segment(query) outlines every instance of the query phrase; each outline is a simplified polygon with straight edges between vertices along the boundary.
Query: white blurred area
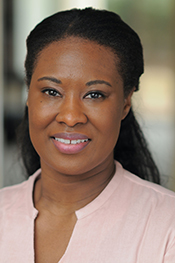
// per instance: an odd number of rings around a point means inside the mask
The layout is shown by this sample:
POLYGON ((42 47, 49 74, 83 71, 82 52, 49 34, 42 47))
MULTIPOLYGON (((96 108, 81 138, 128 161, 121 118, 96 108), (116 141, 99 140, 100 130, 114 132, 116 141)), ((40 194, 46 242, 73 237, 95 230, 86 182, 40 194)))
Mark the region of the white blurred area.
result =
POLYGON ((133 103, 136 116, 140 123, 146 137, 153 156, 159 169, 162 176, 162 184, 171 189, 175 191, 175 174, 174 170, 175 150, 175 104, 174 105, 175 97, 175 89, 174 91, 175 84, 174 73, 172 69, 167 67, 159 66, 149 66, 145 68, 145 72, 141 78, 140 84, 140 88, 139 92, 135 93, 133 97, 133 103))
MULTIPOLYGON (((25 45, 25 40, 27 36, 36 24, 46 17, 60 10, 64 10, 76 7, 81 8, 92 6, 96 8, 107 9, 117 12, 134 30, 136 30, 143 41, 143 45, 145 52, 145 72, 140 81, 140 91, 134 94, 133 101, 134 109, 137 117, 142 127, 155 160, 160 170, 162 177, 162 182, 165 187, 175 190, 175 107, 175 66, 174 55, 175 47, 173 25, 175 10, 174 0, 162 0, 160 5, 156 5, 160 11, 160 17, 164 18, 165 14, 163 13, 166 7, 167 16, 166 25, 169 33, 162 41, 162 50, 159 51, 155 44, 151 46, 151 43, 157 41, 149 36, 149 31, 154 27, 156 32, 160 35, 161 28, 154 20, 150 20, 149 12, 143 17, 141 13, 150 8, 153 13, 152 5, 158 4, 158 0, 153 1, 143 0, 142 3, 136 0, 131 1, 127 0, 50 0, 13 0, 12 13, 12 40, 11 69, 17 78, 5 76, 4 83, 0 77, 0 105, 1 109, 0 122, 0 146, 1 150, 0 159, 0 187, 17 183, 25 179, 22 175, 23 171, 18 161, 17 148, 15 142, 9 142, 10 134, 7 136, 6 129, 4 139, 2 139, 3 131, 2 116, 3 110, 2 95, 4 98, 4 108, 5 116, 13 117, 15 110, 20 119, 22 113, 22 109, 25 103, 26 95, 26 88, 23 81, 24 77, 24 62, 26 50, 25 45), (150 26, 147 21, 151 21, 150 26), (4 169, 2 169, 2 164, 4 164, 4 169), (4 142, 5 147, 1 146, 4 142), (143 31, 141 25, 143 22, 143 31), (147 24, 147 30, 144 29, 147 24)), ((4 0, 4 5, 7 6, 7 2, 12 2, 12 0, 4 0)), ((0 58, 2 55, 2 42, 0 45, 0 58)), ((0 0, 0 10, 2 10, 2 0, 0 0)), ((2 65, 0 71, 0 76, 2 76, 2 65)), ((3 21, 1 12, 0 14, 1 22, 3 21)), ((0 34, 2 37, 2 30, 0 27, 0 34)), ((159 15, 156 12, 155 17, 159 15)))

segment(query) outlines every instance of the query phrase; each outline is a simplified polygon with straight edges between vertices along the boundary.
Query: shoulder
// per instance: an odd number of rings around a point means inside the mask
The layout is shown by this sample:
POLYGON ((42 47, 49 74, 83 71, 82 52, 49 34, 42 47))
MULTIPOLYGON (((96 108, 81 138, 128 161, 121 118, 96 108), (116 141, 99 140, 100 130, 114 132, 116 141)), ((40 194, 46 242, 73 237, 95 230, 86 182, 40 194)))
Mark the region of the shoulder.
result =
POLYGON ((133 174, 123 169, 121 184, 122 193, 121 194, 125 200, 127 204, 131 206, 132 208, 140 211, 141 213, 154 216, 156 217, 160 217, 172 220, 175 222, 174 220, 175 216, 175 192, 174 192, 154 183, 144 180, 133 174))
POLYGON ((126 170, 117 162, 117 167, 115 177, 120 178, 120 182, 116 188, 114 193, 112 197, 114 208, 116 205, 116 200, 120 200, 121 209, 126 211, 126 213, 133 212, 138 215, 144 216, 147 218, 154 218, 155 222, 160 218, 165 221, 170 220, 175 227, 175 194, 174 192, 154 183, 144 180, 126 170))
POLYGON ((26 205, 28 199, 32 198, 33 185, 36 178, 39 175, 40 171, 39 169, 38 171, 31 176, 30 175, 29 179, 19 184, 11 186, 6 187, 0 190, 0 214, 9 211, 12 213, 18 210, 18 208, 22 207, 22 203, 24 205, 26 205))
POLYGON ((142 179, 126 170, 124 170, 124 174, 123 172, 125 182, 129 185, 135 188, 136 191, 136 188, 139 194, 141 190, 143 193, 159 197, 160 198, 167 198, 165 197, 172 199, 172 201, 175 201, 175 192, 172 191, 160 185, 156 184, 152 182, 147 181, 143 179, 142 179))

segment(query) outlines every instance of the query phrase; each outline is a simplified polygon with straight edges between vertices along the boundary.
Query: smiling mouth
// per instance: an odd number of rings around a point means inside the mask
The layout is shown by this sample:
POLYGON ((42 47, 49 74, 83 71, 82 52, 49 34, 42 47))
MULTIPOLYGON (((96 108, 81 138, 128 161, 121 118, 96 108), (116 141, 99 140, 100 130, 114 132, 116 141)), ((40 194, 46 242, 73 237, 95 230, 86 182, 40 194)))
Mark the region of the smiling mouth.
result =
POLYGON ((74 145, 86 142, 90 139, 84 139, 72 140, 60 138, 55 138, 57 137, 53 138, 57 141, 67 145, 69 144, 74 145))
POLYGON ((86 148, 90 142, 92 140, 88 138, 82 138, 81 139, 82 135, 77 135, 73 134, 75 135, 63 135, 59 137, 60 136, 54 136, 53 135, 52 140, 55 146, 59 151, 60 152, 64 154, 76 154, 80 152, 86 148), (69 138, 62 138, 64 136, 69 138), (81 138, 75 138, 79 136, 81 138), (75 137, 73 138, 71 138, 69 137, 73 137, 75 137))

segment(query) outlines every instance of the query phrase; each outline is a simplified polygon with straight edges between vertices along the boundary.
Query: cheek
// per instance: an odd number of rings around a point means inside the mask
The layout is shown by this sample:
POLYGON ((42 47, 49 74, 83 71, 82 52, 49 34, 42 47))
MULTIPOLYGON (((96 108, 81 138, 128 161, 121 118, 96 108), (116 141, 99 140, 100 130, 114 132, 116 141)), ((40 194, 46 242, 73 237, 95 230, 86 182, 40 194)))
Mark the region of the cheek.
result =
POLYGON ((120 129, 121 122, 122 116, 122 109, 121 105, 115 108, 109 105, 107 106, 109 107, 103 107, 97 114, 95 111, 92 117, 94 121, 93 120, 94 125, 98 131, 101 139, 104 141, 103 144, 106 147, 112 147, 114 148, 117 141, 120 129))
POLYGON ((45 149, 45 145, 47 148, 48 138, 48 129, 49 125, 54 117, 50 114, 53 112, 48 110, 50 109, 46 107, 43 107, 43 103, 42 102, 34 103, 32 101, 32 104, 29 103, 28 107, 29 125, 29 132, 31 141, 33 145, 39 156, 41 156, 44 149, 45 149))
POLYGON ((108 143, 112 143, 114 147, 117 141, 120 129, 121 123, 121 117, 120 112, 116 112, 116 113, 112 111, 109 111, 108 117, 107 115, 106 117, 105 126, 104 124, 105 130, 104 128, 105 135, 108 139, 108 143))
POLYGON ((46 134, 45 133, 45 129, 47 129, 48 124, 50 121, 47 115, 46 116, 47 111, 46 111, 41 107, 36 106, 38 105, 33 106, 29 104, 29 132, 31 141, 35 149, 38 153, 40 157, 40 155, 43 149, 44 145, 44 144, 47 140, 46 134))
POLYGON ((39 100, 30 102, 30 99, 29 101, 28 107, 29 117, 29 128, 30 126, 31 130, 33 129, 40 130, 48 126, 51 121, 55 118, 54 109, 51 104, 48 106, 44 105, 43 101, 39 100))

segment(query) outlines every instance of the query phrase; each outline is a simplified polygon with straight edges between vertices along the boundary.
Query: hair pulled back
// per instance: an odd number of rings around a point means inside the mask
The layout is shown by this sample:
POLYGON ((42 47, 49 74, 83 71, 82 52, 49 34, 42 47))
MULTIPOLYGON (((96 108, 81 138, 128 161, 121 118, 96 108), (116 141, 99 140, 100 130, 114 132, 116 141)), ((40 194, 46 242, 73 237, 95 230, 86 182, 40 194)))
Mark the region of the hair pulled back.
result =
POLYGON ((82 38, 93 41, 99 44, 111 48, 115 54, 116 53, 120 60, 120 64, 118 69, 124 81, 124 90, 126 94, 134 87, 138 89, 140 75, 143 73, 143 57, 142 46, 139 38, 137 34, 125 23, 121 19, 117 14, 104 10, 98 10, 90 8, 87 8, 82 10, 74 9, 67 11, 59 12, 45 19, 39 24, 31 32, 27 39, 27 54, 25 63, 26 75, 26 80, 28 87, 30 84, 31 78, 39 55, 43 48, 55 41, 58 41, 67 37, 73 36, 82 38))
MULTIPOLYGON (((139 83, 139 79, 144 70, 142 45, 138 36, 117 14, 104 10, 98 10, 90 8, 85 9, 75 9, 59 12, 45 19, 32 30, 27 39, 27 52, 25 64, 26 76, 26 81, 28 88, 30 85, 31 79, 41 51, 50 44, 55 41, 61 40, 71 36, 78 37, 89 40, 110 48, 119 58, 118 70, 123 80, 125 97, 134 87, 138 91, 139 83)), ((128 115, 122 123, 119 138, 114 150, 114 158, 119 161, 120 161, 124 168, 134 173, 140 177, 154 182, 159 183, 159 173, 153 161, 145 140, 143 135, 131 109, 128 115)), ((40 159, 33 146, 30 140, 28 122, 28 109, 26 106, 24 117, 18 131, 19 140, 22 157, 28 176, 35 172, 40 166, 40 159)))

